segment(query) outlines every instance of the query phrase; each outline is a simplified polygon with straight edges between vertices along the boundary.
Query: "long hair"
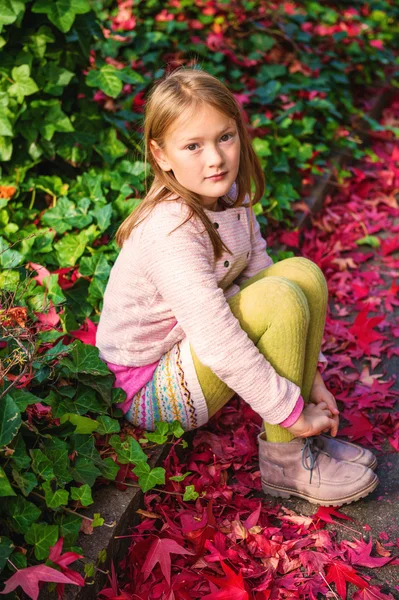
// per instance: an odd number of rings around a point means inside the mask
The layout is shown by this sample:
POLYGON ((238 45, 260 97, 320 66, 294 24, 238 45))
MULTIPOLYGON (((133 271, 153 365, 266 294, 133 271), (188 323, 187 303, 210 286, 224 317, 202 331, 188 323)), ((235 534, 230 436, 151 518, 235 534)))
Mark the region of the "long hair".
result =
POLYGON ((168 201, 168 196, 178 195, 190 209, 188 216, 178 227, 196 215, 200 218, 211 240, 216 258, 220 258, 225 250, 231 254, 230 250, 225 245, 202 207, 200 196, 179 184, 172 171, 167 172, 161 169, 150 150, 150 140, 155 140, 161 149, 165 149, 165 135, 168 129, 187 109, 194 110, 208 104, 236 121, 240 140, 240 155, 239 168, 236 180, 237 192, 233 207, 242 206, 248 194, 250 211, 251 235, 253 231, 252 206, 260 200, 264 192, 265 182, 262 168, 252 146, 243 116, 241 108, 230 91, 220 80, 204 71, 183 66, 177 69, 155 84, 151 90, 146 101, 144 121, 145 165, 147 172, 147 162, 151 166, 154 176, 150 189, 143 200, 122 223, 116 232, 116 243, 121 247, 141 218, 145 218, 159 202, 168 201), (251 181, 254 182, 255 189, 253 199, 251 195, 251 181))

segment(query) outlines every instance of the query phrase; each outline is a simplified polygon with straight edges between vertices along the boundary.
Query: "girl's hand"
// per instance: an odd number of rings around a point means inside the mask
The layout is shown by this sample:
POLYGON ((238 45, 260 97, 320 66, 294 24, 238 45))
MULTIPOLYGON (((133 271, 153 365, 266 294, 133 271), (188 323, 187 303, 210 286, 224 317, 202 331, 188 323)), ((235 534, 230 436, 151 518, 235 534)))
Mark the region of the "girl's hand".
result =
POLYGON ((336 401, 333 395, 326 387, 319 372, 317 373, 311 390, 309 400, 313 403, 317 405, 321 403, 325 403, 330 411, 331 412, 334 423, 333 427, 331 427, 331 434, 334 438, 337 434, 339 425, 339 411, 337 407, 336 401))
POLYGON ((298 420, 292 425, 292 426, 285 428, 296 437, 307 437, 320 434, 322 432, 334 428, 335 422, 331 412, 325 402, 321 402, 317 404, 311 403, 306 404, 298 420))

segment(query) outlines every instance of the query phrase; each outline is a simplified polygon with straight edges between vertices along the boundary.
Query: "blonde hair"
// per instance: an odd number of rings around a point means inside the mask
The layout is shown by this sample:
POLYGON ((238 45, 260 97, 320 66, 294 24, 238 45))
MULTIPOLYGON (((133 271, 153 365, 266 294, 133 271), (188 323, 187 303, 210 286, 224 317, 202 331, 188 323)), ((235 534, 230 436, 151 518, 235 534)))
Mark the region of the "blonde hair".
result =
POLYGON ((224 249, 231 254, 203 209, 199 195, 183 187, 176 179, 172 171, 167 172, 161 169, 150 150, 150 140, 154 140, 162 150, 165 146, 165 138, 168 129, 184 111, 210 105, 227 116, 234 119, 238 130, 240 141, 240 160, 236 183, 238 192, 233 207, 250 206, 251 235, 253 231, 252 205, 259 202, 264 192, 265 184, 263 170, 252 146, 241 109, 233 95, 223 83, 215 77, 197 68, 187 68, 183 66, 177 69, 155 84, 146 100, 144 123, 145 165, 149 162, 154 174, 154 179, 146 196, 118 228, 116 235, 116 243, 121 247, 141 218, 145 218, 159 202, 168 201, 170 194, 177 194, 191 210, 187 218, 179 227, 196 215, 200 218, 212 242, 216 258, 221 258, 224 249), (254 198, 251 197, 251 179, 255 186, 254 198), (242 204, 248 194, 249 204, 242 204))

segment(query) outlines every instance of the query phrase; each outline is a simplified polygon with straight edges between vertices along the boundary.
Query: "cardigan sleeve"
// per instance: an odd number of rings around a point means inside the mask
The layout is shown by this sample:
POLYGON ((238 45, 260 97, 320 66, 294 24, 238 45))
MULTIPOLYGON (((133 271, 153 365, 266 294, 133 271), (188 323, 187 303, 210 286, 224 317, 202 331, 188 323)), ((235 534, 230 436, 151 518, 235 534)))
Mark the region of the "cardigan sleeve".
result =
MULTIPOLYGON (((234 281, 236 284, 241 285, 245 281, 273 264, 273 261, 266 251, 267 245, 266 240, 262 237, 259 223, 252 207, 253 229, 253 234, 251 237, 251 256, 247 266, 234 281)), ((250 219, 249 208, 248 211, 248 221, 250 224, 250 219)))
POLYGON ((300 388, 294 383, 279 375, 250 339, 229 307, 222 289, 218 286, 214 268, 214 258, 210 251, 209 235, 200 233, 192 219, 184 223, 184 213, 172 206, 158 211, 149 221, 143 231, 141 245, 145 274, 164 299, 180 325, 201 362, 212 370, 228 387, 238 394, 268 423, 276 424, 286 419, 291 413, 300 395, 300 388))

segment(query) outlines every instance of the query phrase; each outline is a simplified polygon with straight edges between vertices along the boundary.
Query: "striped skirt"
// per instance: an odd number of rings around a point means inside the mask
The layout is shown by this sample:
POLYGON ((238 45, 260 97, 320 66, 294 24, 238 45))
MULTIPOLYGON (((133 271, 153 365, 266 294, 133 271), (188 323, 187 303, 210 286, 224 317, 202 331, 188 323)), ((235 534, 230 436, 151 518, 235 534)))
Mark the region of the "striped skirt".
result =
POLYGON ((178 342, 165 354, 161 358, 151 380, 140 389, 133 397, 131 406, 125 417, 129 422, 147 431, 154 431, 156 427, 156 421, 173 422, 178 420, 185 431, 199 427, 208 421, 208 409, 195 370, 187 337, 178 342))

